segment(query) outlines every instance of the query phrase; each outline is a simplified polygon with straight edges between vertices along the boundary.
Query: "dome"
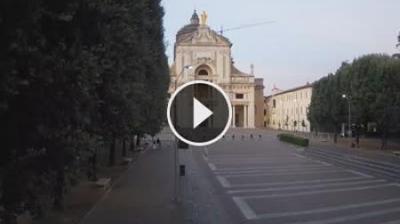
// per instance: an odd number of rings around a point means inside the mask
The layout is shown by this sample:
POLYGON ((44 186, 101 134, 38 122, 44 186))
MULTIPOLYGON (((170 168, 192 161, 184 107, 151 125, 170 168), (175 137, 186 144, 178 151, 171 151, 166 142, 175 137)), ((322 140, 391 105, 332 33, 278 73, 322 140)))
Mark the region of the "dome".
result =
POLYGON ((193 33, 193 32, 197 31, 199 26, 200 26, 198 14, 197 14, 196 10, 195 10, 190 20, 190 24, 185 25, 184 27, 179 30, 176 36, 176 40, 178 41, 184 36, 187 34, 193 33))
POLYGON ((199 18, 197 13, 195 9, 194 12, 192 16, 190 22, 191 20, 191 24, 197 24, 198 26, 199 22, 199 18))

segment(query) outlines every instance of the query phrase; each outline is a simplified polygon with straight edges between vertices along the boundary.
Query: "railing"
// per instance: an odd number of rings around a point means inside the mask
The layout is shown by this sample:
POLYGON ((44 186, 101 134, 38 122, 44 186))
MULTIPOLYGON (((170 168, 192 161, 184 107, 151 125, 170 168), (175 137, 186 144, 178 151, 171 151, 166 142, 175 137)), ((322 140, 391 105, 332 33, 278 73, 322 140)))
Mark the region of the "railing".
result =
POLYGON ((231 82, 234 83, 254 83, 254 77, 245 77, 239 76, 241 77, 234 77, 234 75, 231 79, 231 82))

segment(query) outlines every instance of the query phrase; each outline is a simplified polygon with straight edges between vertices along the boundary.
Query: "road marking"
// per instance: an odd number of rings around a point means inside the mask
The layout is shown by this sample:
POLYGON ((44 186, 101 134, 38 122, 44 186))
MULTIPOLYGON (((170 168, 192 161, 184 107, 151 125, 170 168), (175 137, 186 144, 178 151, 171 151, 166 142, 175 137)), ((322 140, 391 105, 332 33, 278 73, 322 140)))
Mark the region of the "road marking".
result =
POLYGON ((262 176, 277 176, 292 175, 296 175, 313 174, 317 174, 334 173, 347 172, 349 171, 341 170, 328 170, 326 171, 305 172, 289 172, 271 173, 265 174, 267 173, 253 174, 237 174, 225 175, 225 177, 243 177, 262 176))
POLYGON ((272 218, 276 218, 301 215, 306 215, 318 213, 318 214, 323 213, 339 211, 350 209, 368 207, 372 206, 388 204, 396 202, 400 202, 400 198, 394 198, 396 199, 392 199, 377 201, 367 202, 363 203, 351 204, 340 206, 336 206, 320 208, 308 210, 291 212, 271 213, 265 214, 261 214, 257 215, 257 219, 272 218))
POLYGON ((356 160, 343 160, 336 157, 338 156, 332 156, 324 154, 319 153, 316 157, 332 160, 336 162, 334 163, 338 163, 344 165, 353 167, 355 166, 362 169, 371 171, 377 173, 381 174, 388 176, 392 178, 399 178, 398 171, 390 173, 382 170, 378 168, 372 168, 365 165, 366 162, 360 162, 356 160))
POLYGON ((364 212, 366 213, 360 213, 355 215, 351 215, 343 216, 335 218, 322 220, 313 221, 301 222, 289 223, 292 224, 320 224, 322 223, 327 224, 331 224, 344 222, 349 221, 360 219, 373 217, 381 215, 384 215, 396 212, 400 212, 400 207, 394 207, 396 208, 387 209, 376 211, 364 212))
POLYGON ((390 221, 382 223, 380 224, 399 224, 400 222, 400 220, 392 220, 394 221, 390 221))
POLYGON ((354 154, 349 154, 338 152, 334 152, 330 150, 329 151, 321 150, 323 151, 319 150, 317 151, 321 154, 328 155, 332 155, 336 157, 343 157, 350 160, 357 160, 364 163, 368 163, 373 162, 376 166, 385 167, 381 165, 391 166, 392 168, 396 168, 400 169, 400 165, 399 165, 395 163, 382 161, 383 160, 375 160, 367 158, 368 157, 353 155, 354 154), (379 165, 377 164, 378 162, 379 164, 379 165))
POLYGON ((249 199, 271 198, 285 197, 296 196, 300 196, 317 194, 328 193, 340 192, 353 191, 358 191, 372 189, 388 187, 397 186, 395 185, 391 183, 392 184, 384 184, 368 186, 360 187, 340 188, 339 189, 319 190, 302 192, 290 193, 281 193, 265 195, 247 196, 242 197, 242 198, 249 199))
POLYGON ((284 159, 288 159, 302 161, 305 159, 308 160, 311 158, 304 157, 294 156, 299 153, 292 153, 290 154, 278 155, 274 156, 268 155, 261 155, 259 156, 255 155, 249 156, 244 154, 240 156, 233 157, 227 156, 223 156, 217 157, 213 155, 209 155, 209 158, 216 161, 226 161, 224 160, 231 161, 235 161, 240 160, 238 161, 245 160, 255 160, 274 161, 284 159))
POLYGON ((232 184, 231 183, 232 187, 243 188, 247 187, 266 186, 270 186, 289 185, 307 184, 318 183, 325 183, 330 182, 345 181, 360 180, 367 179, 364 177, 349 177, 347 178, 338 178, 326 179, 322 179, 303 181, 295 181, 275 182, 260 183, 246 184, 232 184))
POLYGON ((319 163, 326 166, 332 166, 332 164, 326 163, 328 162, 320 161, 316 161, 319 163))
POLYGON ((209 168, 213 171, 217 170, 216 169, 216 166, 212 163, 208 163, 209 168))
MULTIPOLYGON (((329 169, 325 167, 312 167, 308 168, 304 168, 288 169, 260 169, 240 171, 215 171, 216 174, 221 175, 230 175, 243 174, 247 174, 266 173, 280 173, 284 172, 284 173, 296 171, 300 169, 302 169, 302 171, 308 171, 313 172, 320 171, 334 171, 331 169, 329 169)), ((344 170, 339 168, 336 170, 344 171, 344 170)))
POLYGON ((371 178, 373 176, 364 173, 352 170, 348 170, 350 169, 346 170, 354 174, 365 177, 371 178))
MULTIPOLYGON (((300 165, 302 164, 295 166, 257 166, 238 168, 219 168, 218 170, 222 172, 223 171, 243 171, 247 170, 264 169, 296 169, 309 168, 313 168, 322 167, 320 168, 326 167, 317 164, 313 165, 312 164, 308 165, 300 165)), ((331 164, 330 166, 332 166, 331 164)))
POLYGON ((393 173, 397 173, 398 175, 398 171, 400 167, 393 164, 391 165, 381 161, 377 163, 377 162, 373 160, 363 159, 362 158, 358 159, 351 156, 345 155, 341 155, 329 153, 321 152, 315 152, 313 153, 320 157, 325 158, 336 161, 336 162, 345 163, 346 161, 350 164, 359 166, 363 166, 365 168, 369 167, 367 168, 378 170, 385 170, 393 173))
POLYGON ((232 186, 231 185, 227 179, 221 176, 216 176, 217 179, 224 188, 228 188, 232 186))
POLYGON ((307 160, 309 159, 304 156, 296 153, 293 153, 294 156, 307 160))
POLYGON ((366 181, 349 182, 339 183, 331 183, 325 184, 300 186, 282 187, 269 188, 259 189, 253 189, 235 190, 231 190, 227 191, 228 194, 247 193, 261 192, 270 191, 278 191, 293 190, 310 189, 327 187, 342 186, 347 186, 363 184, 377 183, 388 182, 385 180, 368 180, 366 181))
POLYGON ((247 202, 246 202, 242 199, 239 197, 234 197, 232 198, 235 203, 245 217, 245 218, 249 220, 252 219, 256 219, 257 217, 257 216, 253 210, 250 207, 247 202))
POLYGON ((295 159, 282 158, 272 159, 251 159, 245 160, 247 159, 233 160, 217 160, 210 158, 209 157, 209 161, 210 161, 217 164, 226 165, 232 165, 242 164, 240 165, 247 164, 266 164, 271 165, 278 164, 282 165, 282 163, 278 161, 285 161, 290 164, 296 164, 294 163, 305 164, 311 162, 309 161, 300 159, 296 157, 294 157, 295 159))

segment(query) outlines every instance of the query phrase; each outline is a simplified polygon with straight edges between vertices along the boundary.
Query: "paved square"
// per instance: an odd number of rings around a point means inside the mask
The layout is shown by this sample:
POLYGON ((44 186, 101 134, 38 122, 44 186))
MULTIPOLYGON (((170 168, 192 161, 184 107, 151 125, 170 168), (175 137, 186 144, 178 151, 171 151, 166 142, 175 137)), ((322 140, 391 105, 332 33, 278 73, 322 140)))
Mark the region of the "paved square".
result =
POLYGON ((274 135, 263 133, 263 138, 250 138, 249 132, 234 130, 221 141, 205 150, 204 156, 209 168, 225 192, 240 211, 247 223, 271 223, 275 224, 288 223, 314 224, 321 223, 400 223, 400 184, 350 167, 340 166, 310 157, 300 152, 304 150, 279 142, 274 135), (234 133, 236 138, 231 137, 234 133))

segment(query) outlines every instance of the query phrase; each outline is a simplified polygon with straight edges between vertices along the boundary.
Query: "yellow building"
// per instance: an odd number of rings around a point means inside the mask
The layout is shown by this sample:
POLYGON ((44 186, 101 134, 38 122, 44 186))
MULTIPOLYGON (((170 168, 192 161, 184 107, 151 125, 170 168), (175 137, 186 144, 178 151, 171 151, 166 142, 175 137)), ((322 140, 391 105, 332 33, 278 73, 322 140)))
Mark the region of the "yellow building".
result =
POLYGON ((264 126, 269 128, 283 130, 306 132, 310 132, 310 123, 307 117, 308 109, 311 102, 312 90, 312 85, 307 83, 306 85, 283 91, 277 90, 273 91, 273 94, 264 98, 264 126))

